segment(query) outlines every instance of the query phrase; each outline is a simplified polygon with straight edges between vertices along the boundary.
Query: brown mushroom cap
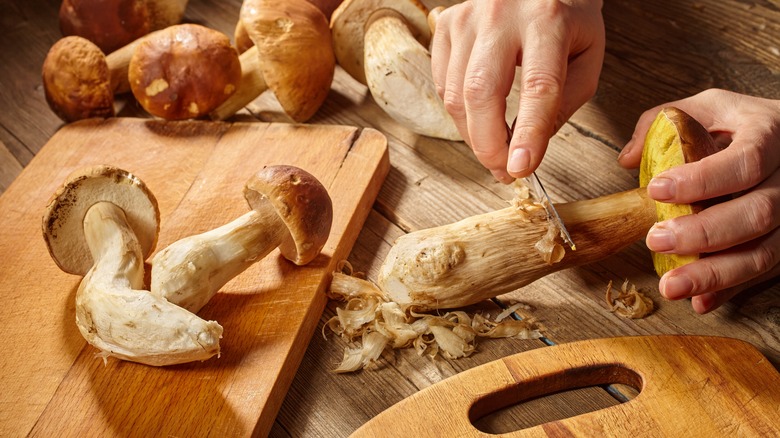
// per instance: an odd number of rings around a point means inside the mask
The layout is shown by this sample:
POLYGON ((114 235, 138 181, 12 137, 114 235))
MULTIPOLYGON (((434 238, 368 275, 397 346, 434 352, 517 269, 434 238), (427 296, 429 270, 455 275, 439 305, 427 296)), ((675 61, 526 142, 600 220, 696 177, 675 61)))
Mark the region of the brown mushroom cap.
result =
POLYGON ((333 12, 330 23, 333 35, 335 56, 340 66, 354 78, 363 84, 367 84, 364 68, 364 41, 365 25, 370 15, 376 10, 382 8, 387 8, 395 10, 405 18, 414 36, 426 49, 430 42, 431 34, 428 22, 428 9, 417 0, 346 0, 333 12))
POLYGON ((59 267, 66 272, 78 275, 85 275, 93 264, 93 259, 85 238, 83 223, 87 210, 96 203, 105 201, 115 204, 125 212, 126 218, 140 244, 144 258, 148 257, 155 248, 159 232, 160 215, 156 199, 143 182, 134 175, 121 169, 104 164, 79 170, 70 175, 63 184, 53 195, 48 204, 42 220, 42 232, 50 254, 59 267))
POLYGON ((327 20, 321 10, 306 0, 245 0, 241 7, 240 18, 243 26, 257 48, 261 62, 261 68, 265 82, 274 93, 281 106, 290 117, 297 122, 304 122, 314 115, 326 98, 330 89, 335 70, 335 60, 330 29, 327 20))
POLYGON ((326 188, 311 174, 297 167, 285 165, 265 167, 251 178, 247 183, 244 190, 244 195, 251 208, 256 209, 265 202, 271 202, 290 232, 279 246, 283 256, 297 265, 304 265, 313 260, 321 251, 328 239, 333 219, 332 202, 326 188))
POLYGON ((72 36, 61 39, 51 47, 43 63, 42 78, 46 100, 52 110, 65 122, 69 122, 92 117, 110 117, 114 115, 114 94, 111 84, 111 74, 103 52, 95 45, 82 37, 72 36))
POLYGON ((59 12, 60 30, 64 36, 81 36, 93 42, 105 53, 110 53, 151 32, 180 22, 188 0, 63 0, 59 12))
POLYGON ((150 114, 169 120, 197 118, 210 112, 235 92, 241 78, 241 68, 237 52, 231 45, 228 37, 220 32, 206 27, 194 24, 183 24, 169 27, 149 35, 140 42, 131 59, 128 73, 131 90, 138 101, 150 114))

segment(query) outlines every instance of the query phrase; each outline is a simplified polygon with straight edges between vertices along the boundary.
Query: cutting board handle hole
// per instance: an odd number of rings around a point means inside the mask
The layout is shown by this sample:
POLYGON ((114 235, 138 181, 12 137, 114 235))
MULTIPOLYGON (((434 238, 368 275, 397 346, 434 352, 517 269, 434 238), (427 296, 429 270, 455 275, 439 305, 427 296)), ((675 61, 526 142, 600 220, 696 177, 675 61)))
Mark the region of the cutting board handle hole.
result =
POLYGON ((508 433, 604 409, 625 402, 629 402, 641 392, 642 380, 639 374, 621 365, 609 364, 568 369, 542 376, 527 378, 515 375, 516 383, 481 397, 474 402, 469 410, 469 418, 473 426, 482 432, 495 434, 508 433))

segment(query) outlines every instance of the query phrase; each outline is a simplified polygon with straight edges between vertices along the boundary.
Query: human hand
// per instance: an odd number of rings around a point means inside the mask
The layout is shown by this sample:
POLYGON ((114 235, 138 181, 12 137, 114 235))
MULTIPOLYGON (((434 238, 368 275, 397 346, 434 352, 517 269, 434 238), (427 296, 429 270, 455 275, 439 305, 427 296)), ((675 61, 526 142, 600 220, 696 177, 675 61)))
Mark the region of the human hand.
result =
POLYGON ((647 235, 646 244, 651 250, 661 253, 690 254, 707 254, 697 261, 670 271, 663 275, 659 284, 660 293, 668 299, 674 300, 692 297, 692 308, 701 315, 718 307, 749 286, 772 278, 780 274, 780 164, 780 100, 768 100, 715 89, 711 89, 688 98, 662 105, 645 112, 639 119, 633 136, 621 153, 618 161, 625 167, 637 167, 641 159, 644 138, 653 120, 662 107, 674 106, 688 113, 719 139, 731 142, 725 149, 698 162, 686 164, 665 171, 653 178, 647 188, 649 197, 662 202, 688 203, 734 194, 733 199, 707 208, 698 214, 680 217, 655 224, 647 235))
POLYGON ((527 176, 539 166, 549 140, 574 112, 595 94, 604 54, 604 26, 601 12, 602 0, 534 1, 529 0, 513 2, 481 0, 465 2, 448 8, 439 14, 431 48, 433 77, 438 92, 464 140, 470 145, 479 161, 501 182, 510 183, 514 178, 527 176), (514 133, 508 145, 506 135, 506 99, 512 87, 516 66, 522 66, 520 100, 514 133))

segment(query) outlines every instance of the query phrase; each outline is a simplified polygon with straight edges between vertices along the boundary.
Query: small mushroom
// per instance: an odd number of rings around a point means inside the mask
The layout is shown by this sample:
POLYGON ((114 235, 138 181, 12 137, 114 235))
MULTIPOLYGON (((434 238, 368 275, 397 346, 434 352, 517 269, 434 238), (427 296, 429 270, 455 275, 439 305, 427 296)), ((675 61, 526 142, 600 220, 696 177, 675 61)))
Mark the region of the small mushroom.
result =
POLYGON ((364 65, 364 36, 367 22, 370 15, 375 11, 382 8, 390 8, 404 16, 409 24, 410 31, 416 40, 424 47, 428 47, 431 38, 431 34, 427 19, 428 9, 417 0, 346 0, 332 13, 330 24, 333 36, 335 56, 338 64, 354 78, 364 85, 368 85, 364 65))
POLYGON ((379 9, 370 16, 366 24, 364 62, 366 79, 371 94, 381 108, 397 121, 415 133, 448 140, 462 140, 453 120, 436 91, 432 76, 430 51, 416 40, 408 21, 404 16, 392 9, 379 9))
POLYGON ((76 294, 76 325, 88 343, 100 350, 103 358, 111 356, 150 365, 161 366, 207 359, 218 353, 222 327, 214 321, 205 321, 192 313, 143 289, 144 273, 144 259, 154 250, 159 230, 159 212, 156 200, 142 181, 126 171, 110 166, 97 166, 82 170, 70 176, 54 194, 43 217, 43 235, 52 258, 64 272, 84 276, 76 294))
POLYGON ((245 184, 244 195, 252 210, 229 223, 210 231, 181 239, 157 253, 152 262, 151 289, 153 293, 195 313, 212 298, 224 284, 278 247, 283 256, 297 265, 303 265, 312 261, 321 251, 328 239, 332 221, 332 202, 325 188, 312 174, 293 166, 280 165, 266 167, 255 175, 245 184))
POLYGON ((330 31, 327 20, 320 9, 305 0, 245 0, 240 10, 240 22, 255 45, 240 56, 243 77, 236 93, 211 113, 211 119, 222 120, 230 117, 250 103, 268 89, 272 90, 286 114, 296 122, 305 122, 314 115, 326 98, 334 76, 335 62, 330 31))
POLYGON ((153 31, 161 29, 180 22, 182 18, 188 2, 187 0, 62 0, 59 12, 59 22, 61 31, 64 36, 81 36, 91 41, 105 53, 110 53, 153 31))
POLYGON ((92 117, 110 117, 115 115, 114 104, 114 95, 130 91, 128 80, 128 68, 132 54, 139 42, 137 40, 106 56, 100 48, 85 38, 74 36, 70 36, 61 39, 51 47, 43 63, 42 76, 46 100, 52 110, 65 122, 69 122, 92 117))
POLYGON ((169 120, 176 120, 197 118, 209 113, 226 100, 235 92, 241 78, 241 67, 236 50, 231 46, 229 37, 218 31, 197 24, 180 24, 158 31, 144 38, 138 45, 130 61, 128 76, 132 92, 143 108, 151 114, 169 120))

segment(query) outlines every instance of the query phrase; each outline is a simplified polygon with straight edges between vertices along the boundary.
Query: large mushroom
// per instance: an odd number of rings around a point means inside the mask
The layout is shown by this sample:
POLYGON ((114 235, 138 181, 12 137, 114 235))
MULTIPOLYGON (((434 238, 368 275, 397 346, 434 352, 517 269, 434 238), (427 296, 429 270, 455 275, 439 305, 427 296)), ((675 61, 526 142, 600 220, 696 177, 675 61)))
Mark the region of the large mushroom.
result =
POLYGON ((238 55, 227 36, 218 31, 197 24, 182 24, 168 27, 145 37, 138 45, 130 60, 128 77, 133 94, 144 109, 153 115, 169 120, 197 118, 209 113, 226 100, 237 90, 242 74, 238 55))
POLYGON ((110 53, 151 32, 180 22, 189 0, 62 0, 59 12, 60 29, 64 36, 81 36, 91 41, 105 53, 110 53))
POLYGON ((403 16, 409 24, 409 31, 418 42, 424 47, 428 47, 431 38, 431 34, 427 19, 428 9, 417 0, 344 0, 332 14, 330 24, 334 42, 334 48, 336 59, 340 66, 354 78, 364 85, 368 85, 364 64, 364 36, 367 22, 371 14, 378 9, 386 8, 393 9, 403 16))
POLYGON ((151 288, 152 292, 195 313, 212 298, 224 284, 278 247, 284 257, 297 265, 303 265, 312 261, 321 251, 328 239, 332 221, 332 202, 325 187, 311 174, 294 166, 278 165, 266 167, 252 177, 245 185, 244 195, 251 208, 249 212, 227 224, 210 231, 181 239, 160 251, 153 257, 151 288))
POLYGON ((232 116, 268 89, 272 90, 278 101, 288 116, 297 122, 306 122, 319 109, 327 96, 334 76, 335 64, 331 35, 327 20, 321 10, 306 0, 245 0, 240 11, 240 21, 255 45, 240 56, 243 77, 236 93, 210 114, 212 119, 222 120, 232 116))
POLYGON ((429 50, 416 39, 410 21, 397 11, 389 8, 374 11, 366 22, 364 38, 364 66, 365 78, 372 96, 382 109, 394 119, 413 132, 432 137, 458 141, 462 139, 453 120, 436 91, 431 69, 431 56, 429 50))
POLYGON ((142 181, 126 171, 110 166, 94 166, 75 173, 55 192, 43 216, 43 235, 52 258, 64 272, 84 276, 76 294, 76 323, 83 337, 105 357, 112 356, 149 365, 161 366, 208 359, 218 353, 222 327, 214 321, 205 321, 192 313, 143 289, 144 275, 144 260, 155 249, 159 228, 159 212, 156 200, 142 181))
POLYGON ((137 40, 106 56, 100 48, 85 38, 74 36, 70 36, 61 39, 51 47, 43 63, 42 76, 46 100, 52 110, 64 121, 69 122, 92 117, 110 117, 115 115, 114 102, 114 95, 130 91, 128 80, 128 68, 132 54, 139 42, 137 40))

